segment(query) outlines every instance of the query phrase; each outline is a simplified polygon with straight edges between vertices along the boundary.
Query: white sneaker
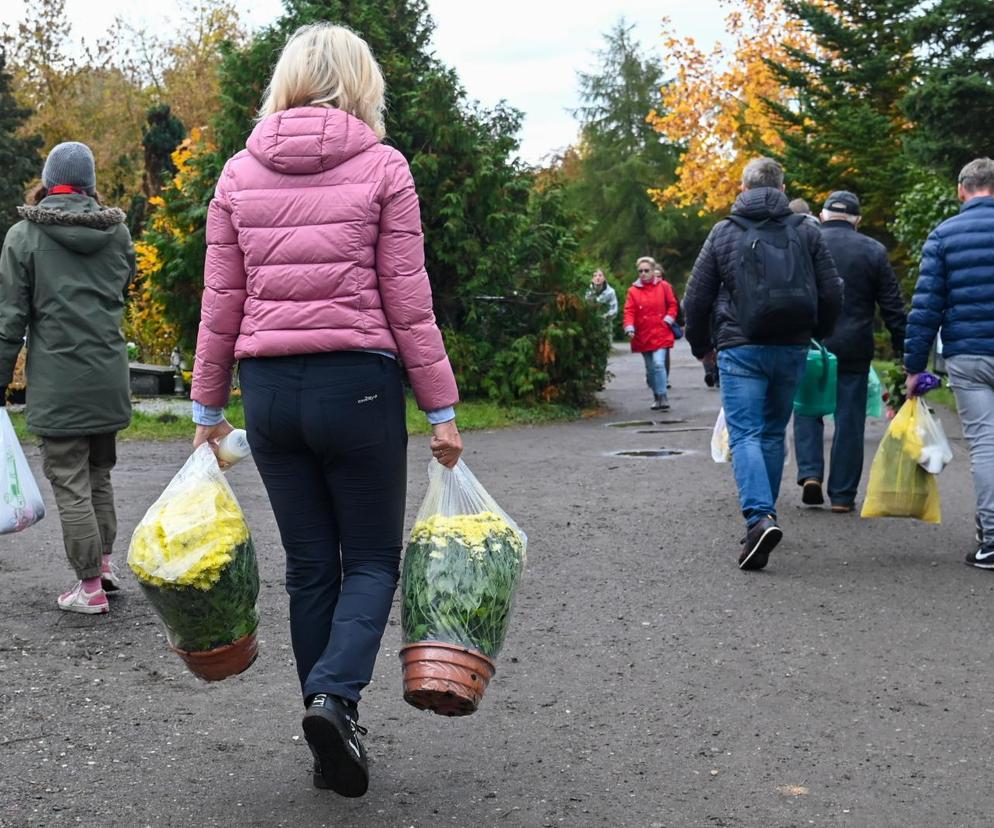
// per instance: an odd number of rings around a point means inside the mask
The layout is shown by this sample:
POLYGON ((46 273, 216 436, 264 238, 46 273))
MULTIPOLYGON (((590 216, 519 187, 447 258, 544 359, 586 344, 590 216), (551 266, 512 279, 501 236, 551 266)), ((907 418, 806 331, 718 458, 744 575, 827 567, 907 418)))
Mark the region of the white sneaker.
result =
POLYGON ((78 581, 70 590, 61 594, 57 601, 59 608, 65 611, 87 614, 101 614, 109 612, 109 604, 106 594, 102 588, 92 592, 86 592, 83 588, 82 581, 78 581))
POLYGON ((115 566, 112 562, 108 562, 101 565, 101 572, 100 574, 102 587, 105 592, 119 591, 122 587, 122 581, 116 570, 115 566))

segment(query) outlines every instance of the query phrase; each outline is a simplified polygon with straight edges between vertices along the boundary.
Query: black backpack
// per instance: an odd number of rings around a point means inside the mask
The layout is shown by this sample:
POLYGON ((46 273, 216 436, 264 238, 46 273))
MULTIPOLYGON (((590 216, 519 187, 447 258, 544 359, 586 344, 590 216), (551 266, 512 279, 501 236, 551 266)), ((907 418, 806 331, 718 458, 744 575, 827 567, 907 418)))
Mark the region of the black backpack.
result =
POLYGON ((770 341, 796 337, 808 338, 817 326, 818 298, 812 255, 796 228, 805 220, 803 215, 752 220, 739 215, 731 215, 727 219, 744 230, 737 250, 732 295, 739 327, 749 340, 770 341))

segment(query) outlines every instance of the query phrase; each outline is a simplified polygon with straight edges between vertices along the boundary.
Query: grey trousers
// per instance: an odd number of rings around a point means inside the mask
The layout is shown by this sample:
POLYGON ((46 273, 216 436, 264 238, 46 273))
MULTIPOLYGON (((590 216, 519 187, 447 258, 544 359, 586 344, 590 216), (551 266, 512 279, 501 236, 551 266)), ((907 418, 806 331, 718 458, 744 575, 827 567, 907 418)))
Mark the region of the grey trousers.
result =
POLYGON ((42 437, 40 446, 44 473, 52 485, 59 512, 67 557, 78 579, 99 577, 102 554, 111 552, 117 534, 117 522, 110 474, 116 462, 116 433, 98 435, 75 437, 42 437))
POLYGON ((994 356, 960 355, 948 358, 946 362, 951 387, 954 391, 964 434, 970 446, 971 464, 977 503, 976 513, 981 524, 986 546, 994 542, 994 356))

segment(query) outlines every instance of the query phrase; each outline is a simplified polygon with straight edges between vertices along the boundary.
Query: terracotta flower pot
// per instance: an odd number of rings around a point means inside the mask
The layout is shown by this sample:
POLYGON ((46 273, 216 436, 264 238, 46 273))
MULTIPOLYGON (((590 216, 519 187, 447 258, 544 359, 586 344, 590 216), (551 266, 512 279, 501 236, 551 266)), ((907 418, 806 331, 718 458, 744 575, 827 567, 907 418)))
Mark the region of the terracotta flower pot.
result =
POLYGON ((170 645, 171 649, 180 656, 191 673, 207 681, 218 681, 242 673, 252 665, 258 654, 258 645, 256 631, 252 632, 230 644, 209 650, 192 652, 179 649, 170 645))
POLYGON ((460 646, 437 642, 424 642, 405 645, 400 652, 403 673, 404 699, 413 706, 446 716, 461 716, 471 714, 477 710, 486 688, 495 671, 495 662, 480 653, 460 646))

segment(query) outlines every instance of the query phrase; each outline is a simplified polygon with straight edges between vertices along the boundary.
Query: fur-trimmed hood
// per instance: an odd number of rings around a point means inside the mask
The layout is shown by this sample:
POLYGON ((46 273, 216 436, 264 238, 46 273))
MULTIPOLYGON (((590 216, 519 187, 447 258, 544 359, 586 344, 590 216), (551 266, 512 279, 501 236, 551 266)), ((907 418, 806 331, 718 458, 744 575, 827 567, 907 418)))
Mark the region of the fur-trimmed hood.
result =
POLYGON ((103 248, 114 235, 118 225, 125 223, 126 214, 118 208, 104 208, 91 197, 82 195, 57 195, 45 197, 37 206, 20 206, 17 211, 21 218, 39 226, 44 233, 58 243, 78 253, 91 254, 103 248))

